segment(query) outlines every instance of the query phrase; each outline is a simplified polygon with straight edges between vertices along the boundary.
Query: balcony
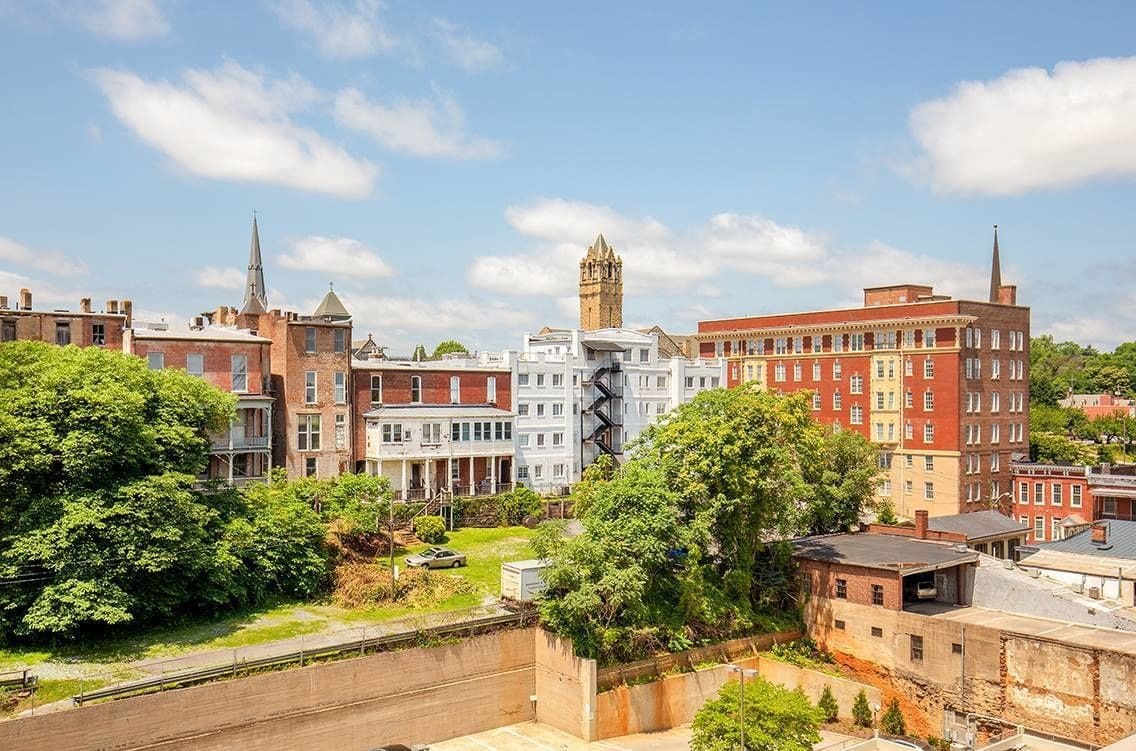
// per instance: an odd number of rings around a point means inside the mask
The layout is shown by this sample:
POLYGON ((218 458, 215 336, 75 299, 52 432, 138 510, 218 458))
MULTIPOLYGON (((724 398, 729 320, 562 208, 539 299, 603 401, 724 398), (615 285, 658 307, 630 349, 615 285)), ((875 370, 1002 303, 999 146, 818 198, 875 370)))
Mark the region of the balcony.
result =
POLYGON ((262 449, 267 450, 270 446, 270 438, 267 436, 222 436, 214 438, 211 447, 213 451, 242 451, 262 449))

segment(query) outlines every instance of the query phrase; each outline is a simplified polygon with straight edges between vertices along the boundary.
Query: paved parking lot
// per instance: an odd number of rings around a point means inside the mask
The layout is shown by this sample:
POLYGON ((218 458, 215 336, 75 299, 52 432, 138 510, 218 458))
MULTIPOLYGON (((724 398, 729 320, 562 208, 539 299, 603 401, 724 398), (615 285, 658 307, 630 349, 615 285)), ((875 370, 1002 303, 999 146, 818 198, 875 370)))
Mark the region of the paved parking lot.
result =
MULTIPOLYGON (((602 741, 587 743, 545 724, 526 722, 449 740, 430 744, 431 751, 684 751, 688 748, 691 733, 689 724, 666 731, 625 736, 602 741)), ((814 748, 821 749, 828 747, 839 749, 847 736, 822 731, 822 740, 814 748)))

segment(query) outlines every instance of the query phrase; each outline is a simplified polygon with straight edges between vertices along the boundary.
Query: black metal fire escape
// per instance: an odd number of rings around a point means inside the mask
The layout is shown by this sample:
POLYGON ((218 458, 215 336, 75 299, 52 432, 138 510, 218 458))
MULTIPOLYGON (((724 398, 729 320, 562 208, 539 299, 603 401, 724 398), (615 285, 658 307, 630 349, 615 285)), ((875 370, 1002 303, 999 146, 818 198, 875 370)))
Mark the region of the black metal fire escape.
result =
POLYGON ((584 425, 583 436, 584 443, 593 445, 601 452, 610 455, 616 463, 622 452, 622 443, 621 430, 623 423, 623 378, 622 363, 614 359, 597 368, 583 384, 585 391, 585 401, 592 399, 583 411, 583 415, 593 417, 592 425, 584 425))

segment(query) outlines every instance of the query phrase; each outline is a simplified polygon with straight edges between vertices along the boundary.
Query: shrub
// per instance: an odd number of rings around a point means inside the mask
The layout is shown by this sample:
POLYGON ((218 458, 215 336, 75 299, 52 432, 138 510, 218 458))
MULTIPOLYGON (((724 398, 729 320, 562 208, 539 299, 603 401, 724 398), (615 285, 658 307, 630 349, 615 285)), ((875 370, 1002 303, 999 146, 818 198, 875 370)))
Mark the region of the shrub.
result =
POLYGON ((881 501, 877 507, 877 523, 887 525, 896 525, 898 521, 893 505, 888 501, 881 501))
POLYGON ((508 526, 520 524, 526 516, 539 516, 541 505, 541 499, 539 495, 528 487, 518 485, 512 491, 502 494, 497 498, 499 519, 502 525, 508 526))
POLYGON ((889 735, 902 736, 906 734, 906 727, 904 718, 900 708, 898 698, 893 698, 887 708, 881 719, 881 728, 883 732, 889 735))
POLYGON ((446 536, 445 521, 439 516, 420 516, 415 521, 414 527, 416 535, 423 541, 431 544, 435 544, 443 542, 446 536))
POLYGON ((865 692, 862 688, 855 698, 852 710, 852 715, 854 723, 859 726, 867 728, 871 727, 872 723, 872 711, 865 692))
POLYGON ((839 707, 830 687, 826 683, 817 703, 818 709, 822 712, 825 722, 834 722, 838 719, 839 711, 839 707))

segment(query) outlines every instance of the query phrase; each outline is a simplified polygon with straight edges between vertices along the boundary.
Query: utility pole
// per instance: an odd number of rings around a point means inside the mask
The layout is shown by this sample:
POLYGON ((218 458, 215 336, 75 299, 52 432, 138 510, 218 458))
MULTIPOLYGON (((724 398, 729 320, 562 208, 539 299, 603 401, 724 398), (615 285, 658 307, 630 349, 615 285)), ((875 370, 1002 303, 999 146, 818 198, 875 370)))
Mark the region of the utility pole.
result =
POLYGON ((757 675, 758 670, 746 669, 734 664, 725 665, 730 672, 739 674, 739 722, 740 742, 739 751, 746 751, 745 738, 744 713, 744 682, 747 675, 753 677, 757 675))
POLYGON ((396 597, 396 588, 394 560, 394 516, 393 509, 394 503, 393 498, 388 500, 389 520, 388 524, 389 538, 389 557, 391 577, 391 600, 393 604, 396 597))

